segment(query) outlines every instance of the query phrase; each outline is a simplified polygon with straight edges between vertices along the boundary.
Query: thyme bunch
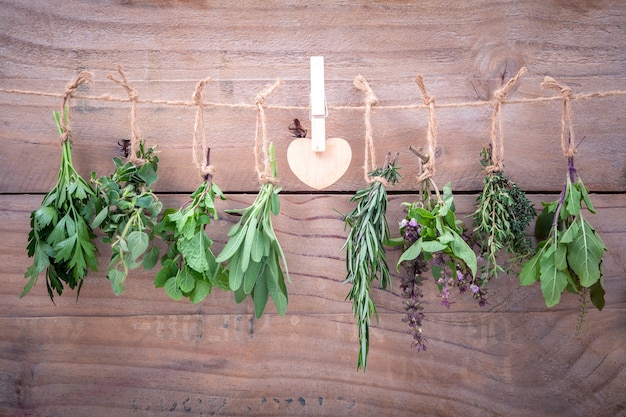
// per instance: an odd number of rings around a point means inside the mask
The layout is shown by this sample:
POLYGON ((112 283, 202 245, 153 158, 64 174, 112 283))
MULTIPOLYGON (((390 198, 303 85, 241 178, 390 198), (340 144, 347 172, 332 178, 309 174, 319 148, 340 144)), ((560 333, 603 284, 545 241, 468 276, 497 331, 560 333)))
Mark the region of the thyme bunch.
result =
MULTIPOLYGON (((480 269, 480 286, 486 288, 488 281, 496 277, 500 272, 509 273, 524 259, 533 254, 532 243, 529 236, 525 234, 525 229, 536 216, 536 212, 532 204, 526 197, 524 192, 500 170, 489 171, 483 180, 483 189, 477 198, 477 209, 472 215, 476 242, 478 246, 480 255, 484 262, 480 269), (503 250, 512 255, 505 264, 498 262, 497 256, 503 250)), ((485 167, 492 166, 492 150, 490 146, 481 151, 481 164, 485 167)))
POLYGON ((397 155, 391 162, 391 156, 389 152, 384 165, 368 174, 372 181, 368 186, 356 192, 350 201, 357 203, 356 207, 344 217, 345 225, 350 227, 349 235, 343 247, 346 251, 346 260, 347 276, 344 283, 353 285, 345 299, 353 301, 353 313, 357 320, 360 347, 357 364, 357 369, 366 368, 369 348, 369 327, 372 316, 377 316, 376 307, 370 295, 371 286, 373 281, 378 280, 383 291, 391 287, 390 275, 386 259, 386 253, 384 245, 389 241, 389 228, 386 218, 386 212, 388 203, 385 183, 394 184, 400 179, 397 163, 397 155))

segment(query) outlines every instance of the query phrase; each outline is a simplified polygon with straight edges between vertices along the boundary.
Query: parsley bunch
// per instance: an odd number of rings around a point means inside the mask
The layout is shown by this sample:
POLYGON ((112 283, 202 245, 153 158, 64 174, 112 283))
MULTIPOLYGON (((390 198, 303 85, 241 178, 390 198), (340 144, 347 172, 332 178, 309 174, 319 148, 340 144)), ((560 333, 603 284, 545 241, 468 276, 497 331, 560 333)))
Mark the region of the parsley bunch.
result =
MULTIPOLYGON (((346 298, 353 301, 353 312, 357 320, 360 347, 358 356, 357 369, 366 368, 369 345, 369 326, 372 315, 376 315, 376 307, 370 296, 371 281, 380 280, 380 287, 384 290, 391 287, 390 275, 386 260, 385 244, 389 241, 389 227, 385 216, 388 202, 386 188, 382 181, 374 180, 366 187, 356 192, 350 201, 358 203, 356 207, 344 217, 345 224, 350 227, 349 235, 343 247, 347 252, 346 258, 347 276, 344 283, 352 284, 352 288, 346 298)), ((397 157, 391 162, 389 153, 383 167, 369 173, 370 178, 380 178, 390 184, 395 184, 399 178, 397 162, 397 157)))
POLYGON ((523 265, 520 275, 521 285, 528 286, 539 280, 547 308, 559 303, 563 290, 579 295, 584 298, 588 292, 592 303, 600 311, 605 305, 602 275, 602 255, 607 250, 599 235, 583 216, 582 208, 583 202, 590 213, 595 213, 587 191, 574 166, 573 157, 568 157, 568 172, 563 190, 558 201, 543 204, 545 208, 537 220, 536 235, 546 239, 539 242, 535 255, 523 265), (543 233, 542 224, 549 223, 549 233, 543 233))
POLYGON ((184 296, 189 298, 192 303, 197 303, 205 299, 215 285, 223 289, 229 289, 227 272, 216 260, 211 248, 213 241, 206 235, 205 228, 212 220, 218 218, 215 206, 215 197, 225 199, 221 190, 207 175, 204 182, 190 195, 191 203, 179 209, 165 209, 163 218, 158 227, 161 236, 168 246, 167 253, 161 258, 161 270, 156 274, 154 282, 156 288, 164 287, 169 297, 175 300, 179 300, 184 296))
POLYGON ((158 248, 151 245, 158 216, 163 205, 149 187, 158 179, 157 170, 158 159, 153 148, 145 149, 143 142, 140 141, 136 157, 146 162, 141 167, 130 161, 123 163, 119 157, 114 158, 115 170, 109 177, 105 176, 96 179, 96 172, 92 173, 91 181, 95 184, 96 196, 93 201, 93 212, 97 214, 92 223, 92 227, 101 229, 107 235, 101 240, 111 246, 112 253, 107 269, 107 278, 111 283, 113 291, 117 296, 124 291, 124 283, 130 270, 143 264, 145 269, 153 268, 158 258, 158 248))
MULTIPOLYGON (((486 287, 488 280, 495 277, 501 272, 509 273, 513 266, 517 265, 521 259, 532 255, 533 251, 531 240, 525 233, 526 228, 536 215, 535 209, 522 190, 501 171, 488 172, 483 181, 483 190, 477 198, 478 207, 472 215, 474 225, 475 239, 478 244, 481 256, 484 260, 485 264, 481 266, 480 287, 486 287), (498 264, 497 255, 503 248, 513 256, 505 266, 498 264)), ((484 148, 481 152, 483 168, 492 165, 491 148, 484 148)))
MULTIPOLYGON (((61 296, 65 284, 71 288, 78 288, 78 296, 88 269, 97 271, 96 248, 93 242, 95 235, 87 222, 91 215, 88 203, 94 192, 90 185, 79 175, 73 166, 70 136, 69 130, 62 144, 62 157, 57 182, 51 191, 43 199, 41 207, 31 213, 31 230, 29 234, 27 249, 29 257, 34 257, 34 263, 27 270, 24 277, 29 279, 20 297, 26 296, 37 281, 39 274, 45 270, 48 294, 54 303, 54 292, 61 296)), ((63 115, 59 112, 52 112, 60 135, 64 134, 61 124, 61 116, 68 124, 68 109, 66 108, 63 115)))
MULTIPOLYGON (((269 296, 271 296, 280 315, 284 315, 287 309, 288 297, 285 281, 285 274, 289 280, 285 256, 273 229, 271 215, 278 215, 280 210, 280 201, 278 195, 282 187, 276 185, 271 181, 263 183, 255 200, 249 208, 238 210, 231 210, 230 212, 241 213, 241 219, 228 232, 229 239, 222 251, 216 258, 217 263, 226 262, 229 272, 229 289, 235 292, 235 301, 240 304, 249 294, 253 299, 256 317, 260 318, 264 312, 269 296), (279 262, 286 268, 284 274, 279 262)), ((270 143, 268 149, 269 162, 272 177, 277 179, 277 169, 275 157, 274 144, 270 143)))

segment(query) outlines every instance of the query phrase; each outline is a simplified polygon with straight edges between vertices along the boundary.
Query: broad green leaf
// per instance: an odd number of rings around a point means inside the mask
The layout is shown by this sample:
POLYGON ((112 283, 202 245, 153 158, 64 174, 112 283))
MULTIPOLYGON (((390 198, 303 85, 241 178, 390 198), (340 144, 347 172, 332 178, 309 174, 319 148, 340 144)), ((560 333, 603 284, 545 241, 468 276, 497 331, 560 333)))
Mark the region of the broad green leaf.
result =
POLYGON ((178 301, 178 300, 182 299, 183 295, 177 284, 177 280, 176 277, 170 277, 165 284, 164 288, 167 295, 174 300, 178 301))
POLYGON ((560 302, 560 297, 568 282, 567 271, 559 271, 556 267, 554 260, 554 256, 555 250, 554 246, 550 246, 543 254, 540 260, 540 278, 542 291, 547 307, 552 307, 560 302))
POLYGON ((151 164, 147 163, 142 165, 140 169, 138 170, 137 174, 141 179, 148 187, 158 180, 158 176, 151 164))
POLYGON ((181 291, 185 293, 191 292, 194 288, 196 281, 194 277, 191 272, 187 268, 183 267, 183 269, 178 273, 177 278, 177 284, 181 291))
POLYGON ((149 209, 153 201, 153 197, 150 195, 144 195, 139 197, 135 200, 135 204, 137 207, 149 209))
POLYGON ((190 267, 195 270, 202 273, 208 270, 210 266, 207 257, 207 249, 210 245, 210 241, 203 229, 199 229, 190 241, 182 237, 177 242, 178 249, 181 253, 190 267))
POLYGON ((149 270, 153 268, 156 264, 158 261, 159 255, 159 251, 158 247, 154 246, 143 256, 142 261, 142 263, 145 270, 149 270))
POLYGON ((567 244, 573 242, 574 238, 578 235, 580 227, 580 223, 578 222, 573 222, 567 229, 565 232, 561 233, 559 239, 559 243, 563 244, 567 244))
POLYGON ((124 291, 123 281, 124 282, 126 277, 123 271, 116 269, 112 269, 107 272, 107 278, 111 283, 113 290, 114 294, 119 295, 124 291))
POLYGON ((398 271, 400 268, 400 266, 403 261, 407 261, 416 259, 422 251, 422 239, 421 237, 416 241, 408 248, 403 252, 398 261, 396 266, 398 271))
POLYGON ((204 300, 211 291, 212 287, 210 282, 203 280, 198 280, 193 291, 189 297, 192 304, 198 303, 204 300))
POLYGON ((169 278, 175 277, 178 271, 177 264, 178 260, 178 256, 177 258, 165 260, 162 264, 161 270, 155 275, 154 284, 156 288, 163 287, 169 278))
POLYGON ((562 213, 560 217, 561 220, 565 220, 568 215, 576 216, 580 213, 581 207, 581 195, 579 189, 573 185, 568 176, 567 183, 566 194, 564 202, 562 209, 562 213))
POLYGON ((525 286, 531 285, 539 279, 539 262, 541 258, 542 252, 538 252, 534 256, 524 263, 524 264, 519 275, 520 281, 520 285, 525 286))
POLYGON ((146 251, 149 245, 149 238, 148 234, 142 231, 135 230, 129 233, 126 239, 131 256, 131 260, 135 261, 146 251))
POLYGON ((567 260, 567 245, 559 243, 554 253, 554 262, 557 270, 562 271, 566 269, 568 265, 567 260))
POLYGON ((602 310, 605 304, 605 291, 603 287, 603 281, 601 277, 597 282, 592 285, 589 290, 590 294, 590 298, 592 303, 598 310, 602 310))
POLYGON ((217 268, 216 273, 211 281, 213 285, 221 289, 226 291, 230 291, 229 282, 229 275, 228 270, 224 268, 218 264, 217 268))
POLYGON ((568 246, 568 259, 570 267, 578 277, 582 286, 589 287, 599 280, 601 275, 600 263, 605 247, 602 241, 596 233, 586 221, 581 216, 578 220, 581 224, 579 231, 572 242, 568 246))
POLYGON ((450 243, 450 247, 455 257, 463 260, 470 270, 474 276, 476 275, 477 265, 477 260, 475 254, 469 246, 463 239, 462 237, 455 233, 453 234, 454 240, 450 243))
POLYGON ((433 241, 423 241, 422 244, 422 251, 424 252, 435 253, 443 250, 448 247, 448 246, 436 240, 431 240, 433 241))
POLYGON ((57 210, 53 207, 49 206, 42 206, 34 212, 34 216, 37 222, 38 228, 39 230, 44 227, 49 225, 51 223, 55 224, 58 218, 58 214, 57 210))

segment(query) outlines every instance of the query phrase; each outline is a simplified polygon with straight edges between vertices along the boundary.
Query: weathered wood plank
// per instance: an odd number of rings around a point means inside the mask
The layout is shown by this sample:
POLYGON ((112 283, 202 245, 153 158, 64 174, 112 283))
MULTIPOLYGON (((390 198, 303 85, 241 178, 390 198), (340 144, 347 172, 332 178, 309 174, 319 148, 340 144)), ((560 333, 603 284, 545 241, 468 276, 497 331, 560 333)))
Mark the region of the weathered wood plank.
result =
MULTIPOLYGON (((144 99, 189 100, 196 82, 210 75, 217 81, 207 89, 207 98, 220 103, 252 103, 255 94, 279 76, 287 81, 269 100, 268 104, 308 106, 309 55, 323 53, 326 57, 327 96, 330 105, 360 105, 364 97, 350 85, 357 73, 368 78, 382 106, 421 103, 421 98, 412 80, 420 72, 438 103, 473 102, 490 99, 494 90, 524 65, 530 69, 511 97, 526 99, 554 95, 539 88, 543 75, 550 75, 581 93, 626 89, 625 55, 620 49, 626 36, 621 24, 626 6, 614 0, 592 5, 581 3, 559 5, 486 0, 470 3, 448 2, 445 7, 398 2, 392 4, 351 1, 335 5, 312 3, 305 6, 278 1, 262 5, 194 2, 163 2, 76 4, 6 2, 2 13, 0 81, 3 87, 61 92, 79 68, 94 70, 98 83, 91 92, 124 97, 122 89, 105 79, 118 61, 124 64, 129 78, 144 99)), ((60 105, 57 99, 0 94, 0 161, 0 192, 45 192, 56 171, 57 137, 48 113, 60 105)), ((558 191, 562 182, 562 162, 559 144, 560 102, 507 105, 504 112, 507 172, 529 191, 558 191)), ((577 138, 587 137, 579 149, 578 165, 588 186, 595 191, 626 191, 626 143, 620 133, 626 129, 622 96, 573 103, 577 138)), ((474 191, 480 188, 479 150, 489 139, 490 107, 438 110, 439 140, 438 174, 441 182, 452 181, 457 190, 474 191)), ((147 105, 139 107, 139 124, 145 138, 163 149, 161 191, 191 191, 196 176, 189 159, 194 110, 147 105)), ((250 109, 207 110, 213 158, 226 191, 252 191, 256 184, 250 147, 254 137, 254 111, 250 109)), ((110 157, 117 153, 116 140, 128 136, 128 105, 76 101, 76 163, 86 176, 92 170, 103 173, 110 171, 110 157)), ((417 168, 407 146, 425 144, 426 111, 375 110, 372 121, 380 160, 388 149, 400 152, 406 178, 413 178, 417 168)), ((337 110, 329 118, 328 134, 346 138, 353 147, 354 159, 349 173, 329 190, 355 190, 361 185, 363 150, 363 125, 361 112, 337 110)), ((288 169, 285 156, 290 137, 287 128, 294 116, 306 121, 308 111, 304 109, 268 112, 271 139, 277 142, 281 175, 285 189, 309 191, 288 169)), ((398 189, 411 190, 411 183, 405 179, 398 189)))
POLYGON ((9 318, 0 320, 4 333, 2 355, 5 373, 1 389, 7 394, 0 410, 11 415, 37 416, 152 415, 275 415, 397 415, 534 416, 575 415, 614 416, 623 411, 624 346, 613 342, 625 330, 620 311, 608 311, 578 340, 573 335, 574 320, 565 312, 512 314, 449 313, 430 315, 429 324, 432 329, 431 349, 425 352, 410 351, 397 314, 381 315, 379 324, 373 328, 369 368, 365 374, 354 370, 356 335, 351 316, 334 314, 318 315, 299 314, 281 318, 270 315, 256 321, 249 315, 177 315, 112 317, 9 318))

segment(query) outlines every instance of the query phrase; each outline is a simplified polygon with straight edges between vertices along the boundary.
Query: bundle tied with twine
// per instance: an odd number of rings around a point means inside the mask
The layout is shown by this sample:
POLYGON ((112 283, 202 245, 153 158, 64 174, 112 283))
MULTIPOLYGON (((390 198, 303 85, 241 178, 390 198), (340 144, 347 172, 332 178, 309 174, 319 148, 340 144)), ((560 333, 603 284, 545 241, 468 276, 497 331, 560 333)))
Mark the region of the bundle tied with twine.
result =
POLYGON ((255 100, 255 105, 257 109, 256 130, 254 151, 255 159, 255 166, 257 175, 261 184, 270 183, 277 184, 278 179, 273 176, 271 168, 271 163, 268 152, 269 142, 267 136, 267 126, 264 105, 265 99, 279 87, 283 83, 282 79, 278 79, 275 83, 256 95, 255 100))
POLYGON ((513 86, 522 75, 527 72, 527 67, 522 67, 515 76, 508 81, 505 85, 495 91, 493 102, 494 109, 492 117, 491 130, 491 143, 492 151, 491 153, 492 165, 486 167, 485 169, 488 174, 500 172, 503 170, 504 148, 504 137, 502 125, 502 107, 507 97, 513 86))
POLYGON ((61 132, 61 136, 60 140, 62 144, 69 140, 71 144, 71 127, 70 123, 71 119, 71 100, 72 96, 82 84, 86 83, 90 85, 94 83, 93 79, 94 75, 90 72, 86 71, 81 71, 73 81, 68 82, 65 89, 61 111, 59 120, 59 124, 61 132))
POLYGON ((121 64, 117 64, 116 69, 120 77, 120 79, 115 78, 111 73, 107 77, 108 79, 115 82, 120 85, 126 90, 131 106, 130 118, 131 128, 130 151, 128 156, 128 160, 135 165, 140 166, 146 162, 144 159, 137 157, 137 153, 140 142, 140 137, 137 126, 137 122, 136 105, 139 98, 139 94, 135 89, 131 87, 122 69, 121 64))
POLYGON ((572 94, 571 88, 562 86, 554 79, 552 77, 546 76, 540 87, 547 89, 553 89, 559 91, 563 98, 563 103, 561 125, 561 144, 564 156, 568 159, 572 159, 576 154, 576 149, 574 143, 574 137, 572 115, 570 99, 572 94))
POLYGON ((210 149, 208 146, 204 125, 204 88, 212 78, 209 77, 198 82, 192 97, 197 106, 196 119, 195 117, 192 150, 192 156, 195 167, 199 170, 202 177, 205 181, 210 181, 215 172, 214 166, 210 164, 210 149))
MULTIPOLYGON (((427 140, 428 148, 427 153, 424 159, 422 159, 423 164, 421 173, 416 180, 420 183, 435 176, 435 157, 437 133, 437 123, 435 113, 435 98, 429 95, 426 89, 422 75, 418 75, 415 80, 415 82, 419 89, 423 97, 423 101, 424 105, 428 106, 429 118, 428 117, 427 140)), ((435 188, 434 181, 431 182, 435 188)))
POLYGON ((371 121, 371 108, 378 103, 378 100, 366 79, 362 75, 358 75, 353 82, 354 87, 365 93, 365 111, 364 115, 365 129, 365 138, 364 161, 363 170, 364 168, 364 178, 367 183, 379 182, 385 186, 389 186, 389 182, 380 176, 370 176, 369 173, 376 170, 378 168, 376 162, 375 149, 373 137, 373 131, 371 121))

